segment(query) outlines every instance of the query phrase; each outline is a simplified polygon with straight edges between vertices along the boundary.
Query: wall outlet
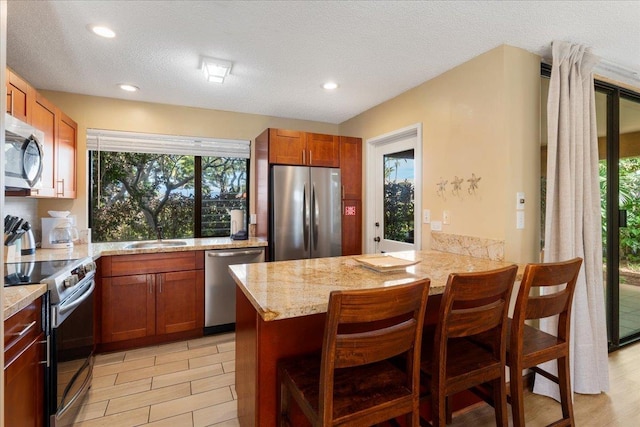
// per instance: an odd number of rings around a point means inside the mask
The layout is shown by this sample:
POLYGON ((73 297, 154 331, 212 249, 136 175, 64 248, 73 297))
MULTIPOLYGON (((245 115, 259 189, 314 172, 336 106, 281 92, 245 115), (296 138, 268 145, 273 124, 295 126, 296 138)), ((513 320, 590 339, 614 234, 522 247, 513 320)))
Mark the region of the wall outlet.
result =
POLYGON ((428 209, 424 209, 423 212, 423 223, 425 223, 426 224, 431 222, 430 215, 430 210, 428 209))
POLYGON ((431 230, 434 231, 442 231, 442 222, 440 221, 432 221, 431 224, 431 230))
POLYGON ((447 210, 446 209, 443 213, 442 220, 443 224, 447 225, 450 224, 450 212, 447 210))

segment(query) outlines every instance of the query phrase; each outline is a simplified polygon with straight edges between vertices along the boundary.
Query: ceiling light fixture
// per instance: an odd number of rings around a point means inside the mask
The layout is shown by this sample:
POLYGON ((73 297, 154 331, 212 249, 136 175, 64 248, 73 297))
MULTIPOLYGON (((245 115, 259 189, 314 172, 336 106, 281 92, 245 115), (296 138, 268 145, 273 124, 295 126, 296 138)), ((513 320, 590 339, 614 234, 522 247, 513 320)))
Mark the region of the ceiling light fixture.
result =
POLYGON ((334 82, 326 82, 328 83, 324 83, 322 87, 326 90, 334 90, 338 88, 338 84, 334 82))
POLYGON ((125 91, 132 92, 137 92, 139 89, 139 87, 133 85, 127 84, 118 84, 119 88, 125 91))
POLYGON ((206 79, 210 82, 223 83, 226 76, 230 74, 233 63, 228 61, 214 58, 206 57, 202 56, 201 68, 204 73, 206 79))
POLYGON ((107 38, 114 38, 116 35, 114 31, 109 28, 104 26, 94 25, 89 25, 88 28, 95 34, 102 37, 107 38))

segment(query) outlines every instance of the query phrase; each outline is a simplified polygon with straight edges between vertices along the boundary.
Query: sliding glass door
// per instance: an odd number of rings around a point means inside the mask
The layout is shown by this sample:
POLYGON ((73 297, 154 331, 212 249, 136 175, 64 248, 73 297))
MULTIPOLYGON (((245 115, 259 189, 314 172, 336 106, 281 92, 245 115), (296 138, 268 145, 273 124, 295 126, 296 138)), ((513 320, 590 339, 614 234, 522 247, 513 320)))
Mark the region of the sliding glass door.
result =
MULTIPOLYGON (((607 315, 607 327, 610 351, 640 339, 640 94, 612 85, 596 81, 595 90, 601 200, 603 251, 603 265, 607 315)), ((548 94, 549 70, 543 67, 541 87, 542 111, 541 172, 542 204, 542 247, 544 247, 544 207, 546 168, 546 103, 548 94)))
POLYGON ((596 82, 596 107, 600 169, 600 175, 603 222, 603 256, 605 279, 609 345, 612 350, 640 339, 640 95, 614 86, 596 82))

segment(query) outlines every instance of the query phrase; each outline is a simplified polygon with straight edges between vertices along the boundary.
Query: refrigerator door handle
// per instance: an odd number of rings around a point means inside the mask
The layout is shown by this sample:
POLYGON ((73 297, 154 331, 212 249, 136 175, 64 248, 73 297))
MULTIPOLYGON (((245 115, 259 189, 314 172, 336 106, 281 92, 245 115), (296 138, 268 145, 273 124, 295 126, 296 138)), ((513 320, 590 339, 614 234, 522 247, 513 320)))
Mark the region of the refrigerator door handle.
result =
POLYGON ((303 190, 303 217, 304 231, 303 229, 304 237, 303 235, 304 243, 304 247, 305 251, 309 251, 309 234, 310 222, 309 213, 310 215, 309 208, 309 200, 307 200, 307 187, 305 183, 303 190))
POLYGON ((314 182, 312 192, 312 225, 313 241, 312 239, 313 245, 313 250, 317 250, 318 242, 319 216, 320 216, 318 200, 317 199, 316 191, 314 182))

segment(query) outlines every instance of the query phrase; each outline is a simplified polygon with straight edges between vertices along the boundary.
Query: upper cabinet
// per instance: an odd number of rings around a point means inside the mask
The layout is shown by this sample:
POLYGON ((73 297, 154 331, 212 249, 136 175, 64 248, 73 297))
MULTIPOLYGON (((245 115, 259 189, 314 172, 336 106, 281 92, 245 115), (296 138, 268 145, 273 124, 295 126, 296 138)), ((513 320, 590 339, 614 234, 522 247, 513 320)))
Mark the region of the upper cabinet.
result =
POLYGON ((362 138, 340 136, 340 155, 341 159, 348 167, 341 168, 341 177, 343 189, 342 199, 355 199, 360 200, 362 192, 362 138))
POLYGON ((304 132, 278 129, 268 129, 268 141, 269 163, 276 164, 297 165, 331 167, 340 167, 340 144, 338 136, 309 133, 304 132))
POLYGON ((56 106, 35 90, 28 83, 13 72, 7 68, 7 112, 17 118, 44 132, 44 141, 41 141, 44 153, 44 158, 41 182, 41 188, 31 189, 31 196, 41 198, 76 198, 77 124, 56 106))
POLYGON ((27 123, 31 123, 31 107, 35 98, 35 90, 24 80, 7 68, 6 79, 7 96, 6 103, 6 112, 19 119, 27 123))
POLYGON ((72 119, 62 112, 58 110, 58 136, 56 146, 56 162, 57 168, 56 179, 56 197, 65 198, 76 198, 76 158, 77 124, 72 119))
POLYGON ((44 154, 41 184, 40 188, 32 190, 32 195, 42 197, 56 197, 55 193, 56 171, 54 159, 55 155, 55 143, 57 135, 57 120, 56 107, 44 97, 37 93, 35 102, 32 109, 32 125, 44 133, 44 139, 42 142, 44 154))
POLYGON ((340 140, 339 136, 309 133, 306 133, 306 164, 310 166, 333 167, 341 167, 340 156, 340 140))

